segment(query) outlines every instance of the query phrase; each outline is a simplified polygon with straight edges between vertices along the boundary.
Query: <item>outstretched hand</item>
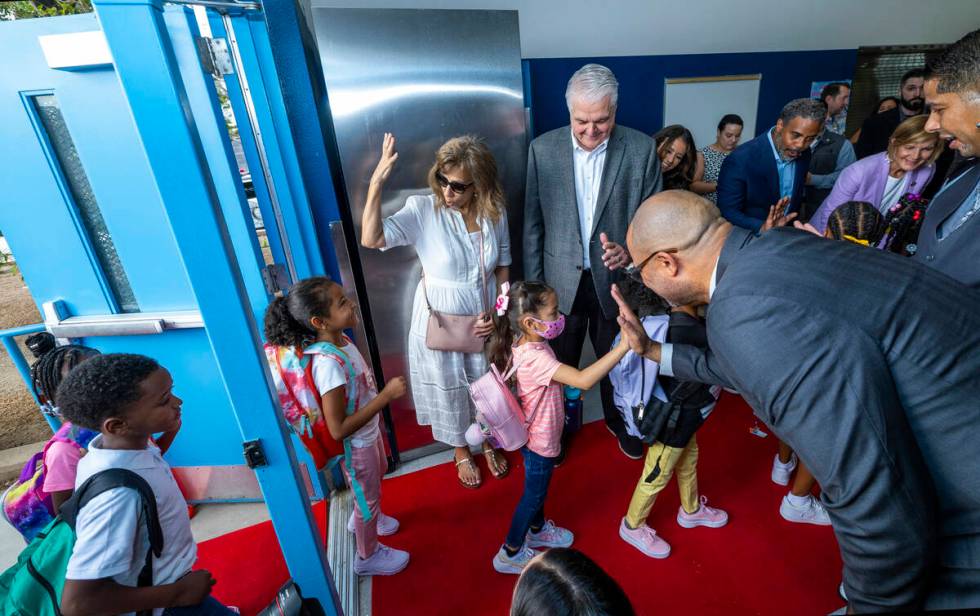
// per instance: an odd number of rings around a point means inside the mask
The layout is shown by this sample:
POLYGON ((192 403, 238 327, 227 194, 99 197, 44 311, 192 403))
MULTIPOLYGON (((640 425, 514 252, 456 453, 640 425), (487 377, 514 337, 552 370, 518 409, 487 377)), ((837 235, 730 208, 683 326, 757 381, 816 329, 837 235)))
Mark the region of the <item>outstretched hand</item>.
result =
POLYGON ((636 315, 626 302, 617 285, 613 284, 611 288, 611 293, 619 308, 619 313, 617 320, 621 328, 621 335, 628 343, 632 351, 638 355, 645 356, 650 349, 655 343, 648 337, 642 324, 636 315))
POLYGON ((812 233, 823 238, 825 235, 815 228, 812 224, 808 223, 802 223, 798 221, 794 221, 793 224, 794 228, 812 233))
POLYGON ((371 184, 384 184, 390 175, 397 160, 398 154, 395 150, 395 138, 393 134, 385 132, 383 140, 381 157, 372 175, 371 180, 371 184))
POLYGON ((603 250, 602 260, 604 265, 610 270, 615 270, 622 267, 626 267, 629 263, 629 255, 622 245, 609 240, 606 232, 601 232, 599 237, 603 250))
POLYGON ((776 227, 783 227, 790 223, 797 215, 797 213, 785 214, 785 210, 790 201, 790 197, 782 197, 777 203, 770 207, 766 220, 760 229, 760 233, 764 232, 776 227))

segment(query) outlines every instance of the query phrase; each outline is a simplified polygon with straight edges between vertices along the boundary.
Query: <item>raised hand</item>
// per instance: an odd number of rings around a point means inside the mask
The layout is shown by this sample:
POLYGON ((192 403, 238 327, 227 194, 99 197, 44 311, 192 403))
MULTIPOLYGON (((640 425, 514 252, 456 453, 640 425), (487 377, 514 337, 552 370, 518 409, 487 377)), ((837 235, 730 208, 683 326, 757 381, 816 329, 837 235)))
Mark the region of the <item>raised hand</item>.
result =
POLYGON ((617 321, 621 328, 621 336, 629 345, 631 350, 640 356, 645 356, 653 343, 647 335, 643 325, 626 302, 616 284, 611 286, 611 293, 619 308, 619 314, 617 321))
POLYGON ((371 178, 371 184, 383 185, 389 177, 398 158, 398 154, 395 150, 395 138, 393 134, 389 133, 384 133, 381 156, 371 178))
POLYGON ((620 244, 610 241, 606 233, 601 231, 599 239, 602 245, 603 251, 602 260, 604 265, 610 270, 615 270, 621 267, 626 267, 629 263, 629 256, 625 249, 620 244))
POLYGON ((790 197, 782 197, 777 203, 770 207, 769 213, 765 222, 760 229, 760 233, 776 227, 786 226, 790 222, 797 216, 797 212, 785 215, 785 210, 790 201, 790 197))

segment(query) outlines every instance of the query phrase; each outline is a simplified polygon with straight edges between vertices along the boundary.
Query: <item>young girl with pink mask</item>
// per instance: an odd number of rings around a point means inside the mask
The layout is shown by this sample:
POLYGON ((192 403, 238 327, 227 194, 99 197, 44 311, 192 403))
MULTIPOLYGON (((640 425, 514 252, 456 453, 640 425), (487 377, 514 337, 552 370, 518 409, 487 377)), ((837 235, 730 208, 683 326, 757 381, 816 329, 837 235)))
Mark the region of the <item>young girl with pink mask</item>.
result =
POLYGON ((564 316, 558 313, 558 300, 554 290, 543 282, 527 281, 502 286, 503 293, 497 298, 494 320, 495 327, 489 343, 489 359, 504 373, 511 361, 517 368, 514 376, 518 396, 528 425, 529 442, 521 449, 524 462, 525 478, 524 491, 513 516, 505 542, 493 559, 493 567, 500 573, 518 574, 536 554, 533 548, 569 547, 575 538, 571 531, 557 526, 544 516, 544 505, 556 458, 560 451, 560 443, 564 422, 564 412, 561 385, 566 384, 586 391, 608 374, 629 349, 626 343, 622 342, 593 364, 581 370, 558 362, 548 342, 558 336, 564 328, 564 316))

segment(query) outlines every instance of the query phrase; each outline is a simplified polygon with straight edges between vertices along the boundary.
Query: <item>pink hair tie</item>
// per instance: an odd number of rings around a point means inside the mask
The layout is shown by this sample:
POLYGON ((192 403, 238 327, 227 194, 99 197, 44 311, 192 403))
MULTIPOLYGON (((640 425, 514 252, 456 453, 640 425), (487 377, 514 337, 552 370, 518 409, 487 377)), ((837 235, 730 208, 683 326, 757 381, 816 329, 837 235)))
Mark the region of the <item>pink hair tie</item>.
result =
POLYGON ((509 304, 509 294, 510 286, 509 282, 504 282, 501 286, 501 294, 497 296, 495 304, 495 309, 498 316, 503 316, 506 314, 509 304))

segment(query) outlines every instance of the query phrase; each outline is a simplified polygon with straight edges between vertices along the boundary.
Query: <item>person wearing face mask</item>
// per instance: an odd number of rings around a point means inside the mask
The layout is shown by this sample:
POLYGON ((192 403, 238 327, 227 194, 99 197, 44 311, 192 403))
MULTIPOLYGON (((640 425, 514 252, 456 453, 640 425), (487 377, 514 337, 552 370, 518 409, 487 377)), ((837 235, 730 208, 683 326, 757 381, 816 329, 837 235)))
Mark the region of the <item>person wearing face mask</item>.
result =
POLYGON ((771 217, 785 222, 797 216, 803 203, 804 180, 808 171, 811 154, 810 145, 821 131, 826 114, 826 107, 822 102, 808 98, 794 99, 785 105, 775 125, 754 139, 739 146, 723 163, 717 183, 717 204, 724 217, 734 225, 757 232, 768 227, 767 219, 771 217))
MULTIPOLYGON (((429 194, 409 197, 404 207, 382 220, 381 211, 382 190, 398 158, 393 134, 384 134, 381 157, 372 176, 362 218, 361 243, 364 247, 385 250, 403 245, 413 245, 424 272, 414 294, 408 349, 411 391, 418 423, 431 426, 433 438, 455 448, 456 473, 463 488, 478 488, 483 480, 465 439, 465 431, 474 420, 475 410, 469 394, 469 384, 487 372, 488 366, 483 350, 461 350, 454 340, 448 349, 429 337, 431 327, 441 327, 445 315, 476 316, 471 332, 458 331, 453 335, 467 336, 465 348, 471 349, 474 339, 489 337, 493 327, 489 314, 501 284, 508 280, 511 259, 506 207, 494 157, 484 141, 474 136, 453 137, 438 148, 427 178, 429 194)), ((483 449, 491 475, 500 479, 508 473, 508 462, 501 452, 485 444, 483 449)))
POLYGON ((707 198, 713 203, 717 203, 717 181, 723 162, 727 157, 737 146, 741 137, 744 123, 741 117, 735 114, 727 114, 719 121, 716 141, 698 151, 694 179, 689 189, 694 192, 707 198))
POLYGON ((657 132, 653 137, 657 147, 657 153, 660 158, 664 189, 688 189, 692 183, 697 162, 696 149, 693 137, 689 130, 681 125, 670 125, 657 132))
POLYGON ((935 162, 943 148, 938 135, 925 131, 926 115, 911 117, 898 126, 891 137, 886 151, 860 160, 844 169, 829 195, 811 218, 810 223, 821 233, 826 229, 828 217, 836 208, 849 201, 864 201, 873 204, 884 217, 903 195, 910 193, 921 194, 931 179, 935 168, 935 162))
POLYGON ((980 30, 975 30, 961 39, 930 64, 925 85, 925 97, 931 108, 925 128, 948 141, 949 149, 956 150, 965 163, 949 177, 926 211, 918 241, 918 248, 914 258, 973 288, 980 288, 980 165, 977 160, 980 153, 980 30))
POLYGON ((906 72, 901 78, 899 92, 899 104, 895 109, 870 115, 863 123, 860 132, 860 136, 854 147, 858 159, 862 159, 887 149, 890 137, 899 124, 908 118, 924 113, 923 87, 925 71, 921 69, 913 69, 906 72))
MULTIPOLYGON (((655 142, 644 133, 616 124, 618 81, 609 68, 591 63, 577 70, 569 80, 565 94, 571 124, 535 137, 529 146, 524 215, 524 278, 544 281, 557 291, 560 312, 567 316, 564 333, 551 343, 560 362, 578 367, 587 333, 597 356, 606 354, 616 334, 616 307, 608 292, 620 269, 630 262, 624 246, 626 227, 642 200, 661 190, 662 175, 655 142)), ((615 406, 611 384, 606 377, 599 383, 605 422, 624 454, 637 460, 643 453, 643 442, 629 435, 615 406)), ((567 449, 563 442, 562 457, 567 449)))

